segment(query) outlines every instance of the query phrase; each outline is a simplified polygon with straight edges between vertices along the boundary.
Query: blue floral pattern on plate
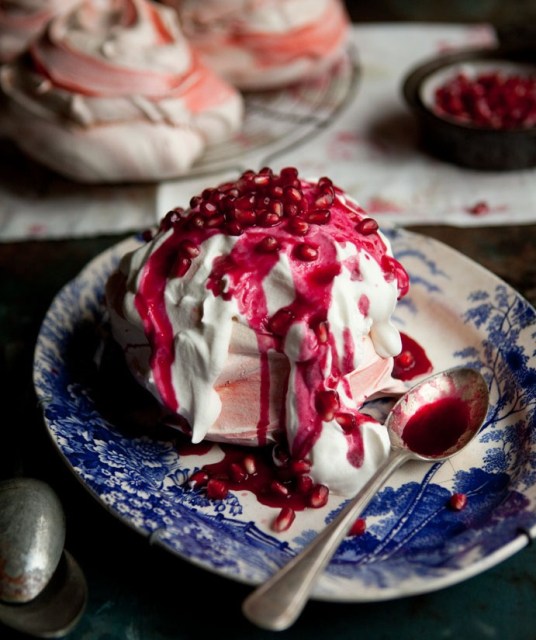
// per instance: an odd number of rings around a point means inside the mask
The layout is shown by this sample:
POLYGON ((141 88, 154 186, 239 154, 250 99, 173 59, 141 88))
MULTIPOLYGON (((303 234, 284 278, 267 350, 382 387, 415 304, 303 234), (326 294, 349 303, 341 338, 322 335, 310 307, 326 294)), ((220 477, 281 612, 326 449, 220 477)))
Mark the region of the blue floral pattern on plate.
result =
MULTIPOLYGON (((345 538, 317 586, 313 596, 322 600, 357 601, 383 600, 440 589, 473 576, 518 552, 536 534, 536 311, 525 299, 488 271, 443 244, 416 234, 394 229, 387 232, 396 254, 411 274, 411 294, 399 303, 395 320, 400 329, 423 345, 436 370, 462 364, 477 368, 484 374, 490 389, 491 405, 480 435, 468 449, 444 464, 408 463, 393 476, 366 509, 367 529, 363 535, 345 538), (451 493, 462 492, 469 496, 466 508, 458 512, 447 508, 451 493)), ((259 504, 250 493, 233 493, 223 501, 212 501, 187 486, 184 481, 214 453, 197 456, 179 456, 173 440, 150 433, 128 434, 100 410, 93 388, 99 328, 105 320, 103 301, 104 282, 124 252, 140 244, 134 237, 100 255, 57 295, 44 319, 35 350, 34 381, 48 431, 67 464, 92 494, 119 519, 171 552, 207 570, 247 584, 259 584, 297 552, 341 507, 344 502, 333 495, 325 508, 299 512, 290 531, 275 535, 269 525, 276 511, 259 504)), ((382 416, 390 405, 380 401, 370 408, 382 416)))

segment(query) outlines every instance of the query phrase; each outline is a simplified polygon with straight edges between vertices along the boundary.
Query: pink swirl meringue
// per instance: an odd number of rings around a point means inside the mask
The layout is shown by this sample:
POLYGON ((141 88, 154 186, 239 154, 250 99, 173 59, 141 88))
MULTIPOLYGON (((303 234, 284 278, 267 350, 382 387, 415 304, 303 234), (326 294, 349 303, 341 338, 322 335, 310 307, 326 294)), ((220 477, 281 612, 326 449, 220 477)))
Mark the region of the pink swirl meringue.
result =
POLYGON ((242 126, 243 100, 238 92, 201 63, 182 34, 176 14, 168 8, 145 0, 86 0, 69 12, 54 19, 42 37, 31 46, 28 54, 1 69, 0 85, 7 98, 9 123, 14 140, 31 158, 72 179, 88 183, 162 180, 183 175, 210 144, 224 141, 242 126))
POLYGON ((244 90, 256 90, 276 88, 307 79, 328 68, 339 56, 347 38, 350 21, 343 3, 339 0, 163 0, 164 3, 175 8, 179 14, 184 32, 192 44, 200 53, 204 62, 233 85, 244 90))
POLYGON ((31 43, 41 35, 52 18, 71 9, 71 8, 81 0, 6 0, 0 4, 0 62, 9 62, 27 50, 31 43))

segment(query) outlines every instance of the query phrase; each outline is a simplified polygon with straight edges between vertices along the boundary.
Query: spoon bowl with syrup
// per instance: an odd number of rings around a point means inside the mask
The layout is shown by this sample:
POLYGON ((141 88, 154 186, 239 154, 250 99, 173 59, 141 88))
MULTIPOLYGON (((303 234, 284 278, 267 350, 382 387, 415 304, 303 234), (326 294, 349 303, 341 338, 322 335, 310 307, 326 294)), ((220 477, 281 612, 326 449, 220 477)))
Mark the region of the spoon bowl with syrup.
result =
POLYGON ((480 372, 468 367, 454 367, 425 379, 411 388, 394 403, 385 423, 390 438, 390 454, 358 493, 314 540, 289 562, 247 597, 242 608, 244 615, 257 626, 271 630, 282 630, 291 626, 301 613, 318 578, 357 518, 387 479, 402 465, 410 460, 432 463, 442 462, 463 450, 478 433, 487 415, 489 404, 489 393, 487 385, 480 372))

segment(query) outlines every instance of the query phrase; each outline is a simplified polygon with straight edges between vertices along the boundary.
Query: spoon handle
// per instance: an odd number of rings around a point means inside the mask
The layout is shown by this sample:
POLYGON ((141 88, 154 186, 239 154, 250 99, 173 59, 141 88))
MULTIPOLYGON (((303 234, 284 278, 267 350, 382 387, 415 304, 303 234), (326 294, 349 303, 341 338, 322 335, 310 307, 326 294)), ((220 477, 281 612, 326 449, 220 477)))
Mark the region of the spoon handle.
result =
POLYGON ((329 561, 353 523, 388 477, 411 456, 406 450, 391 450, 390 455, 363 487, 349 502, 334 520, 303 550, 244 600, 242 610, 246 618, 258 626, 270 630, 282 630, 288 628, 298 617, 306 604, 317 578, 329 561))

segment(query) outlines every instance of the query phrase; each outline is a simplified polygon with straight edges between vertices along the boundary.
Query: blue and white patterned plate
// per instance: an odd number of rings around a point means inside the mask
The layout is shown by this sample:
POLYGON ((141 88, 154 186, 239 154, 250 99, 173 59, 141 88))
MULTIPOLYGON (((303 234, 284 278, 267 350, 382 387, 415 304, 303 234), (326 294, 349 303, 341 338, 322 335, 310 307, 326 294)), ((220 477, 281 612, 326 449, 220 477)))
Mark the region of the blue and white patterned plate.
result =
MULTIPOLYGON (((411 294, 398 306, 396 320, 400 329, 423 345, 436 370, 462 364, 481 369, 489 385, 492 404, 480 435, 467 450, 443 464, 408 463, 393 476, 366 509, 367 530, 364 535, 345 538, 315 590, 314 598, 335 601, 378 601, 436 590, 464 580, 493 566, 521 550, 536 533, 536 310, 513 289, 474 262, 435 240, 401 230, 388 231, 396 254, 411 274, 411 294), (455 491, 468 495, 468 506, 457 512, 447 508, 448 497, 455 491)), ((207 461, 207 456, 179 456, 172 439, 157 437, 152 431, 129 433, 119 426, 123 405, 115 406, 115 413, 103 412, 94 389, 99 377, 94 356, 103 319, 103 289, 106 278, 122 254, 139 242, 133 237, 99 256, 56 296, 44 320, 35 351, 34 382, 50 435, 70 468, 94 496, 119 519, 163 547, 202 568, 250 585, 261 583, 309 541, 343 503, 333 495, 325 508, 299 512, 290 531, 275 535, 268 526, 277 511, 258 503, 249 492, 235 492, 223 501, 211 501, 184 486, 187 475, 207 461)))

